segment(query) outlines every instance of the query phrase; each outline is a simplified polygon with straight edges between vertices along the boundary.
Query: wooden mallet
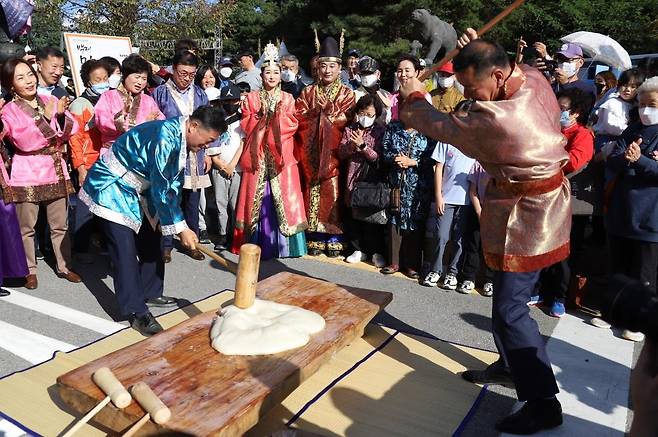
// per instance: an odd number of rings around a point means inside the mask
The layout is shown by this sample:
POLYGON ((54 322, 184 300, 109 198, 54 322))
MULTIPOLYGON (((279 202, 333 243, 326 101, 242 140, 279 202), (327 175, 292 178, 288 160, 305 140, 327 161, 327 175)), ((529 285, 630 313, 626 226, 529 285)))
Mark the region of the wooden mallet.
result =
POLYGON ((144 410, 147 413, 122 436, 129 437, 135 434, 151 419, 157 424, 161 425, 167 422, 171 417, 171 411, 157 396, 145 382, 139 382, 130 388, 132 395, 144 410))
POLYGON ((108 367, 103 367, 92 373, 92 379, 107 396, 82 418, 70 429, 61 437, 70 437, 76 432, 111 401, 116 407, 121 409, 126 407, 130 404, 132 399, 130 394, 115 376, 108 367))
MULTIPOLYGON (((478 36, 480 37, 486 33, 515 10, 521 6, 526 0, 515 0, 513 3, 479 29, 477 31, 478 36)), ((419 78, 420 82, 427 79, 435 72, 452 59, 458 54, 460 50, 459 48, 455 48, 446 54, 443 59, 426 70, 419 78)))
POLYGON ((201 244, 197 244, 196 248, 231 271, 236 274, 235 296, 234 305, 244 310, 254 304, 256 289, 258 279, 261 251, 260 247, 254 244, 243 244, 240 248, 239 260, 238 264, 228 260, 213 252, 201 244))

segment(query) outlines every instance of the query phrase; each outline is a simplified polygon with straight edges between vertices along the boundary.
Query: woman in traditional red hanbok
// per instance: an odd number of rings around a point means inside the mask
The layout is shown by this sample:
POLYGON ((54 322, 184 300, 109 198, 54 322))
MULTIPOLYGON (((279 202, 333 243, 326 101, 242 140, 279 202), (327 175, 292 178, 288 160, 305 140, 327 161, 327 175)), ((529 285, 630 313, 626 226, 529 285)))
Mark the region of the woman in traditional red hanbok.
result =
POLYGON ((291 94, 281 91, 281 71, 276 56, 276 47, 268 45, 266 49, 266 58, 262 66, 263 89, 249 93, 242 106, 241 126, 246 135, 245 147, 239 163, 243 171, 236 211, 236 222, 232 251, 237 254, 242 244, 249 242, 262 246, 262 259, 301 256, 306 255, 306 243, 303 231, 308 227, 301 189, 298 165, 293 153, 293 137, 298 125, 295 115, 295 101, 291 94))

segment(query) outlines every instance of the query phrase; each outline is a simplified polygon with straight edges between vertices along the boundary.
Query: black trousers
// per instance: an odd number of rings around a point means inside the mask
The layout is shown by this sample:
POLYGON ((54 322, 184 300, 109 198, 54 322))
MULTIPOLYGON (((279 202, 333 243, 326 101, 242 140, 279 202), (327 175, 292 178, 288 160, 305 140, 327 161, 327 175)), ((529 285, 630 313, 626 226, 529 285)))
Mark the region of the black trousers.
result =
MULTIPOLYGON (((193 191, 194 190, 182 189, 182 202, 181 204, 185 220, 189 228, 198 236, 199 234, 199 207, 201 190, 193 191)), ((162 239, 164 249, 169 249, 173 248, 173 235, 165 236, 162 239)))
POLYGON ((386 225, 387 233, 387 262, 391 265, 396 265, 403 269, 412 269, 418 271, 420 267, 421 257, 421 243, 424 232, 420 229, 414 230, 404 230, 393 224, 386 225))
POLYGON ((480 221, 473 207, 471 206, 466 206, 464 211, 466 215, 462 240, 462 258, 460 262, 462 266, 461 276, 463 281, 475 281, 482 265, 484 269, 484 276, 485 282, 493 282, 494 276, 494 272, 484 263, 482 249, 480 227, 480 221))
POLYGON ((102 219, 110 258, 114 266, 114 287, 120 312, 125 316, 132 314, 142 315, 149 311, 144 300, 162 296, 164 283, 164 275, 165 271, 160 249, 161 233, 153 229, 148 221, 144 221, 137 236, 129 227, 102 219))
POLYGON ((520 401, 548 398, 554 395, 559 391, 543 339, 539 332, 537 323, 530 316, 527 304, 534 290, 535 285, 539 277, 539 271, 523 273, 496 271, 494 277, 494 289, 492 313, 493 336, 498 350, 503 361, 510 370, 516 387, 517 396, 520 401))
POLYGON ((380 225, 357 220, 351 217, 351 211, 345 218, 343 224, 344 228, 344 232, 349 241, 352 251, 360 251, 371 256, 376 253, 384 254, 384 231, 385 225, 380 225))
POLYGON ((608 235, 610 255, 610 271, 613 273, 621 273, 647 284, 655 291, 656 289, 658 270, 658 243, 631 239, 627 238, 608 235))

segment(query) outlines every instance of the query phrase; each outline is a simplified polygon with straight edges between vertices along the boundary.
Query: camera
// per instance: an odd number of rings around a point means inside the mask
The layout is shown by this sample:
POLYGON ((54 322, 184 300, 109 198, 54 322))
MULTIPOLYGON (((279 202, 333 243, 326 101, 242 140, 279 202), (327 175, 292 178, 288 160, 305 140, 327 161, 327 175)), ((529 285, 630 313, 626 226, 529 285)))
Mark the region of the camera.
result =
POLYGON ((603 280, 595 287, 599 296, 603 319, 616 327, 636 332, 641 332, 654 341, 658 341, 658 298, 654 290, 641 282, 619 274, 603 280))
POLYGON ((558 67, 558 61, 554 60, 543 59, 543 60, 545 67, 545 71, 552 75, 556 72, 555 71, 558 67))

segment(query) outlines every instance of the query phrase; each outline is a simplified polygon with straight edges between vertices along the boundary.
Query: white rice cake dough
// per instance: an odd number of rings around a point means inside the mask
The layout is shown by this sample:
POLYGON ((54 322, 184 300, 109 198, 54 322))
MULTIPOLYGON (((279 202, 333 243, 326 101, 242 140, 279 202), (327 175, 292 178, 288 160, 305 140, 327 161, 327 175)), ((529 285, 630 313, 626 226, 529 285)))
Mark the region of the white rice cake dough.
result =
POLYGON ((307 344, 311 335, 323 330, 326 322, 320 314, 297 307, 263 300, 256 299, 253 305, 245 310, 232 305, 222 309, 219 316, 214 322, 210 332, 212 347, 221 353, 227 355, 263 355, 274 354, 301 347, 307 344))

